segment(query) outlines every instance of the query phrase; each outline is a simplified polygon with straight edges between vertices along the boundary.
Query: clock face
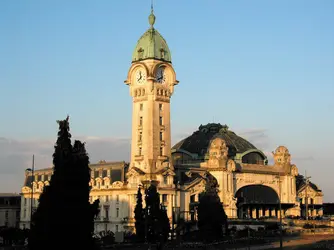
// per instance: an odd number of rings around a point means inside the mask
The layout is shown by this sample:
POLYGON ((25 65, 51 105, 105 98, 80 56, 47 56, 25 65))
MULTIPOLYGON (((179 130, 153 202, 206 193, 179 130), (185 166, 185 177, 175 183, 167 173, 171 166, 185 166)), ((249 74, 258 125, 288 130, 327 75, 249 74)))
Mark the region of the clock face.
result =
POLYGON ((144 71, 140 69, 136 71, 136 77, 135 75, 136 79, 135 77, 137 83, 139 84, 143 84, 146 80, 146 75, 144 71))
POLYGON ((166 81, 166 75, 165 68, 161 67, 157 69, 156 76, 156 81, 159 83, 165 83, 166 81))

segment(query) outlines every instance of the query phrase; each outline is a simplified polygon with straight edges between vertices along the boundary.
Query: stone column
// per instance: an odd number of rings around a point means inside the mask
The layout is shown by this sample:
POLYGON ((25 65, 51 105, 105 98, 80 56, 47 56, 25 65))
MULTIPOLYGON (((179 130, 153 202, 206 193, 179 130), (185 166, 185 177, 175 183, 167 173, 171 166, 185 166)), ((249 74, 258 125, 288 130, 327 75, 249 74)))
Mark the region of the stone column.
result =
POLYGON ((195 197, 195 202, 198 202, 199 200, 199 194, 196 194, 195 197))
POLYGON ((268 217, 270 216, 270 212, 269 208, 266 207, 265 210, 265 216, 268 217))
POLYGON ((172 215, 172 213, 173 199, 173 195, 168 194, 167 197, 168 204, 167 209, 167 214, 170 219, 172 215))
POLYGON ((129 203, 129 207, 128 205, 129 209, 129 218, 134 218, 134 208, 136 201, 134 198, 133 194, 129 194, 128 197, 129 203))
POLYGON ((257 208, 253 208, 252 211, 252 218, 255 219, 257 218, 257 208))

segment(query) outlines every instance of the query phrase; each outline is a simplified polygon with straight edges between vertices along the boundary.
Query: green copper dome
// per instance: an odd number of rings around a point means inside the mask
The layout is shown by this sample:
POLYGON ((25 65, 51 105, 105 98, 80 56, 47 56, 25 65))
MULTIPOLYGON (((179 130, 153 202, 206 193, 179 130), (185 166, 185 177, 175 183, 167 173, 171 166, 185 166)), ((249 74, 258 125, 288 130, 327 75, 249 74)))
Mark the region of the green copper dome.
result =
POLYGON ((154 59, 169 62, 171 62, 171 54, 167 44, 165 40, 157 30, 153 26, 155 22, 155 17, 152 10, 151 15, 150 13, 149 20, 150 28, 142 35, 138 41, 132 56, 132 62, 140 61, 147 59, 154 59))

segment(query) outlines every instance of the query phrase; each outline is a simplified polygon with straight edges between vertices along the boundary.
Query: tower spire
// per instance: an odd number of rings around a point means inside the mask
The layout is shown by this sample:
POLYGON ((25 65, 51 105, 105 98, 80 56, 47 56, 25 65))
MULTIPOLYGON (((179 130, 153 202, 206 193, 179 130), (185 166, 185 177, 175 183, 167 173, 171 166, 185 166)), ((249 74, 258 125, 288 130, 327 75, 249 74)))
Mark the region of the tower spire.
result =
POLYGON ((151 27, 152 30, 153 28, 153 26, 155 22, 156 17, 155 19, 153 4, 153 0, 151 0, 151 14, 149 16, 149 23, 151 27))

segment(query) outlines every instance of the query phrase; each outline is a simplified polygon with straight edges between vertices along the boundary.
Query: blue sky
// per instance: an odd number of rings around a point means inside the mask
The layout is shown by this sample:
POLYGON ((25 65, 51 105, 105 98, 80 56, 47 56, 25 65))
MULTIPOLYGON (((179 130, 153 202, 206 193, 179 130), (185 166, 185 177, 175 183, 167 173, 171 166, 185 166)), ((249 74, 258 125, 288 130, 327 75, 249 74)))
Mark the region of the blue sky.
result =
MULTIPOLYGON (((325 199, 334 201, 332 190, 334 135, 334 3, 330 0, 313 1, 309 0, 251 0, 213 0, 209 1, 191 0, 155 0, 156 22, 155 26, 165 38, 171 50, 173 63, 180 83, 176 88, 172 101, 172 132, 174 141, 192 133, 199 125, 214 121, 225 124, 266 152, 271 152, 279 145, 287 145, 301 174, 306 170, 325 192, 325 199)), ((23 171, 30 163, 31 154, 35 153, 40 169, 51 162, 52 146, 56 139, 57 127, 55 120, 64 118, 70 113, 72 133, 74 137, 86 138, 92 160, 96 161, 103 157, 108 161, 121 156, 127 160, 129 145, 116 146, 131 137, 131 100, 127 86, 123 82, 130 66, 132 53, 138 39, 148 28, 150 0, 94 1, 76 0, 47 1, 43 0, 17 1, 0 1, 0 20, 0 107, 2 118, 0 133, 2 138, 0 158, 0 189, 19 191, 22 181, 23 171)))

